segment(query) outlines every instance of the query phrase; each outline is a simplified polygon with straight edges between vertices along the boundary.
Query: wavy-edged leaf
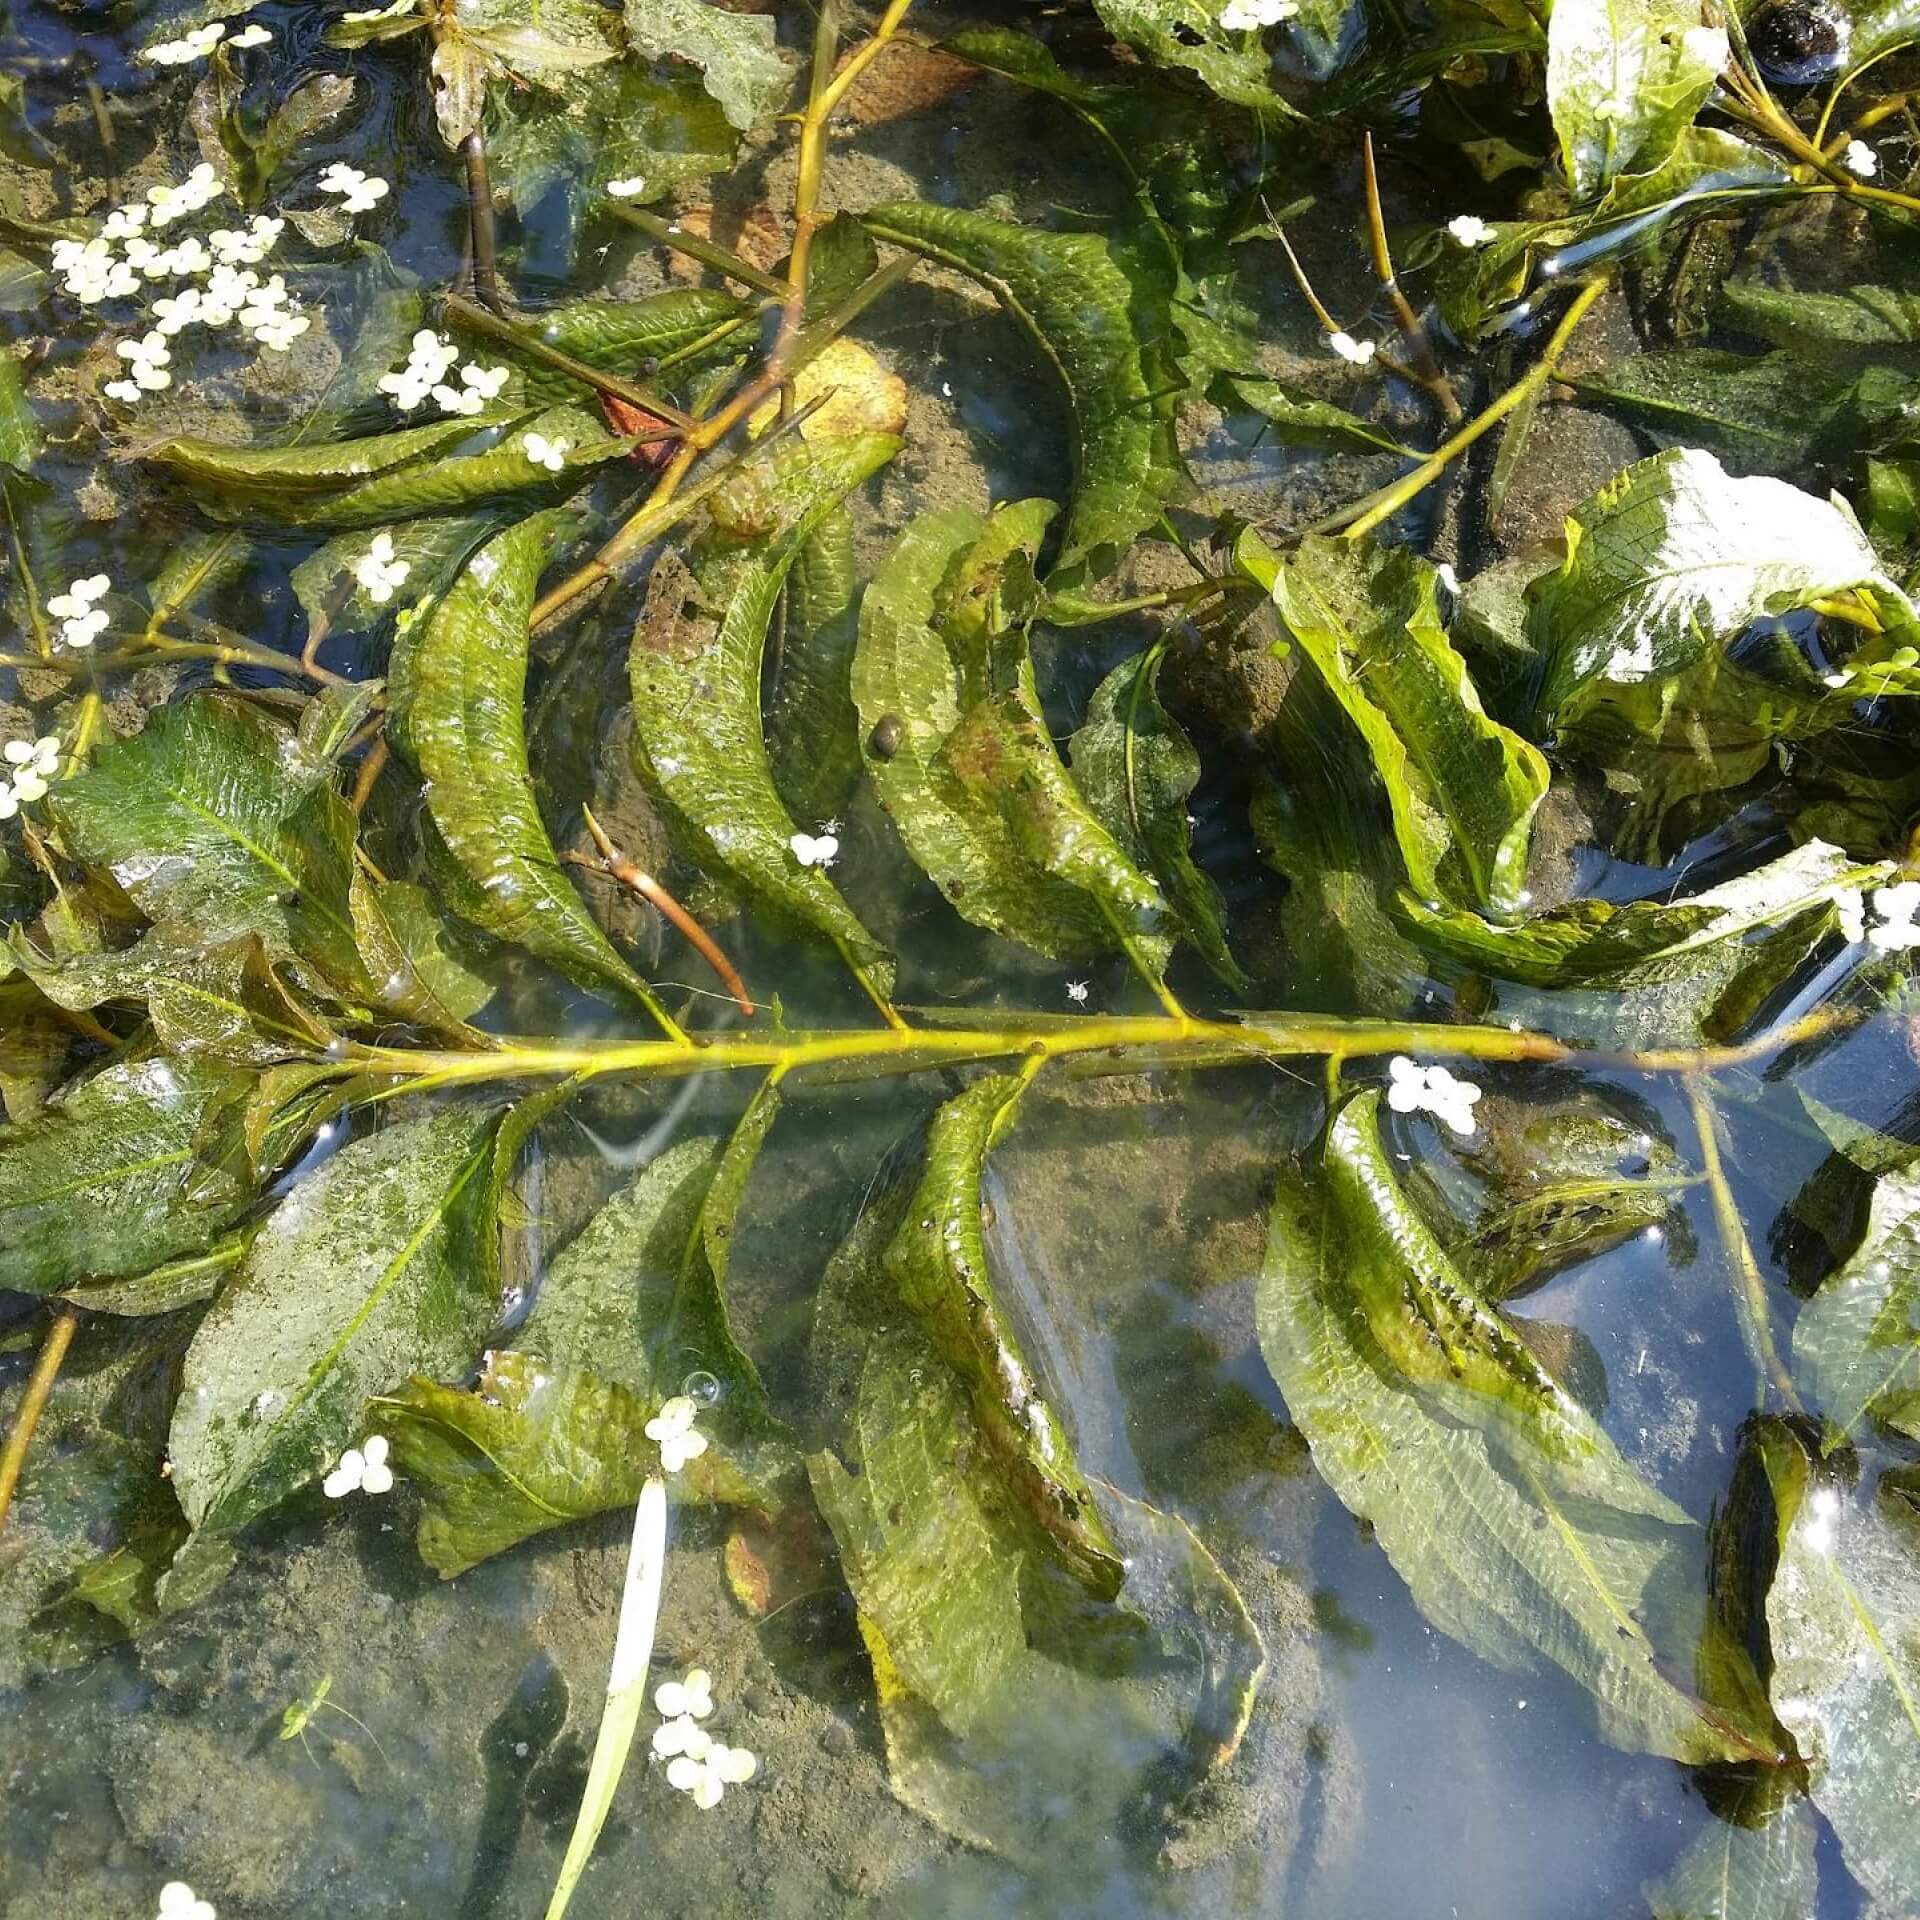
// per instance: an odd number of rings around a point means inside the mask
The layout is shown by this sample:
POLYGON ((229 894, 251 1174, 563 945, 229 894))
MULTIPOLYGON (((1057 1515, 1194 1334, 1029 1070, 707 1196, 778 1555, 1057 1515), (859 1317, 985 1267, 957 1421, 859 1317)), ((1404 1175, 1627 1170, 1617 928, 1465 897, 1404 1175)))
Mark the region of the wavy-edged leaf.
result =
POLYGON ((517 505, 498 503, 469 512, 402 520, 376 530, 357 530, 333 536, 292 570, 290 585, 309 619, 308 644, 315 645, 335 630, 374 636, 405 616, 410 620, 424 617, 424 608, 439 597, 478 547, 520 513, 517 505), (393 545, 389 565, 405 565, 408 573, 399 588, 377 601, 355 571, 382 535, 393 545))
MULTIPOLYGON (((1799 354, 1832 360, 1844 365, 1857 364, 1863 355, 1920 344, 1920 294, 1894 287, 1860 284, 1829 292, 1788 291, 1751 280, 1735 280, 1721 286, 1714 316, 1723 324, 1799 354)), ((1887 354, 1889 362, 1898 362, 1898 354, 1887 354)))
POLYGON ((1794 1377, 1840 1438, 1850 1438, 1869 1416, 1920 1440, 1920 1171, 1886 1172, 1873 1186, 1865 1229, 1854 1251, 1803 1310, 1792 1332, 1794 1377))
MULTIPOLYGON (((625 456, 633 444, 627 438, 610 438, 602 421, 576 408, 561 405, 518 420, 491 445, 473 452, 419 462, 335 491, 276 502, 272 518, 278 524, 299 530, 378 529, 419 515, 456 512, 510 497, 521 497, 528 506, 565 496, 596 467, 625 456), (568 443, 560 472, 532 460, 525 447, 529 432, 568 443)), ((224 511, 208 499, 200 503, 210 511, 224 511)))
POLYGON ((776 23, 770 15, 730 12, 708 0, 626 0, 625 15, 629 38, 636 51, 654 60, 667 55, 701 67, 708 92, 719 102, 732 126, 745 133, 785 102, 794 74, 776 46, 776 23))
POLYGON ((1172 283, 1161 255, 1092 233, 1059 233, 1016 225, 964 210, 907 202, 873 208, 862 217, 877 238, 952 266, 984 286, 1020 321, 1064 382, 1072 417, 1075 485, 1053 578, 1060 587, 1107 570, 1136 535, 1153 524, 1183 484, 1172 424, 1183 383, 1169 351, 1172 283))
POLYGON ((198 1538, 225 1538, 325 1472, 361 1429, 366 1402, 418 1371, 452 1373, 468 1365, 501 1303, 473 1279, 481 1269, 475 1240, 491 1228, 478 1205, 494 1122, 488 1114, 464 1107, 405 1122, 349 1144, 293 1190, 259 1231, 244 1262, 201 1324, 189 1348, 170 1438, 174 1488, 198 1538))
POLYGON ((1378 1093, 1352 1096, 1329 1123, 1317 1190, 1291 1169, 1282 1176, 1256 1302, 1262 1349, 1325 1480, 1373 1534, 1430 1622, 1498 1666, 1525 1672, 1556 1664, 1594 1695, 1602 1733, 1612 1744, 1700 1762, 1765 1756, 1765 1743, 1675 1684, 1696 1651, 1688 1613, 1707 1550, 1703 1530, 1626 1463, 1603 1430, 1544 1372, 1407 1205, 1378 1132, 1378 1093))
POLYGON ((216 946, 243 934, 259 934, 273 951, 311 959, 334 981, 357 984, 361 974, 346 902, 356 821, 333 785, 332 767, 303 753, 292 733, 257 707, 234 698, 204 693, 158 710, 138 736, 104 747, 84 773, 57 786, 47 802, 69 852, 82 863, 107 870, 150 920, 168 924, 176 941, 216 946))
POLYGON ((184 437, 159 442, 145 457, 163 465, 193 486, 214 490, 239 505, 272 505, 337 491, 431 458, 483 430, 491 422, 450 416, 421 425, 357 439, 279 446, 238 445, 184 437))
POLYGON ((250 1196, 244 1191, 198 1205, 188 1196, 196 1138, 209 1109, 245 1078, 218 1064, 158 1058, 113 1062, 27 1120, 0 1128, 0 1286, 28 1294, 57 1291, 89 1279, 138 1275, 172 1258, 211 1248, 250 1196))
POLYGON ((1160 892, 1095 817, 1061 762, 1034 702, 1025 642, 1006 624, 1035 603, 1031 563, 1053 510, 1050 502, 1032 501, 1001 507, 989 521, 963 509, 940 509, 915 519, 872 581, 863 600, 852 681, 869 773, 913 857, 964 918, 1059 959, 1132 947, 1147 970, 1159 973, 1169 944, 1160 892))
POLYGON ((1291 118, 1298 114, 1272 87, 1272 58, 1259 34, 1226 29, 1206 0, 1095 0, 1095 8, 1110 33, 1138 50, 1157 66, 1191 71, 1213 92, 1233 104, 1291 118))
POLYGON ((453 861, 471 884, 449 903, 491 934, 525 948, 586 986, 615 987, 649 1001, 647 985, 611 946, 565 875, 540 815, 528 770, 523 713, 531 607, 555 526, 547 516, 533 516, 492 539, 477 553, 431 615, 411 660, 410 696, 405 712, 404 743, 426 782, 426 808, 453 861))
POLYGON ((1920 1767, 1920 1529, 1884 1477, 1873 1495, 1834 1466, 1818 1463, 1803 1438, 1783 1421, 1766 1421, 1750 1439, 1772 1497, 1771 1542, 1778 1554, 1764 1604, 1774 1708, 1809 1769, 1811 1793, 1838 1837, 1846 1866, 1879 1912, 1897 1913, 1907 1906, 1920 1879, 1920 1825, 1912 1818, 1912 1784, 1920 1767))
POLYGON ((1426 947, 1457 965, 1536 987, 1633 986, 1678 978, 1713 965, 1723 944, 1831 904, 1837 895, 1884 881, 1891 870, 1884 865, 1862 865, 1826 842, 1812 840, 1773 861, 1685 900, 1653 899, 1622 905, 1597 899, 1582 899, 1511 925, 1497 925, 1468 912, 1435 908, 1403 892, 1396 903, 1398 914, 1426 947))
POLYGON ((1508 916, 1524 902, 1532 821, 1549 785, 1548 768, 1538 749, 1486 713, 1464 662, 1449 640, 1438 611, 1436 577, 1430 564, 1406 552, 1312 537, 1284 564, 1248 531, 1235 551, 1244 572, 1269 590, 1286 626, 1363 738, 1389 797, 1398 841, 1412 887, 1427 900, 1451 899, 1508 916))
POLYGON ((1764 615, 1785 613, 1820 598, 1867 594, 1909 614, 1907 599, 1885 573, 1850 511, 1769 477, 1731 478, 1709 453, 1679 448, 1628 467, 1568 518, 1566 561, 1532 589, 1528 629, 1549 665, 1539 711, 1569 721, 1618 686, 1670 675, 1696 663, 1764 615))
POLYGON ((1546 94, 1567 178, 1577 202, 1597 198, 1618 176, 1649 171, 1666 158, 1704 101, 1729 57, 1726 33, 1702 27, 1699 9, 1683 0, 1558 0, 1549 19, 1546 94))
POLYGON ((981 1225, 981 1183, 987 1152, 1009 1123, 1025 1082, 1013 1076, 989 1076, 942 1106, 929 1131, 925 1167, 901 1227, 881 1256, 882 1267, 900 1300, 916 1313, 967 1392, 975 1422, 1026 1512, 1073 1575, 1101 1598, 1114 1597, 1124 1572, 1117 1549, 1074 1454, 1072 1443, 1031 1369, 989 1273, 981 1225))
POLYGON ((629 657, 634 716, 634 767, 671 822, 688 857, 760 905, 830 941, 856 971, 871 976, 882 996, 890 991, 891 959, 860 923, 823 870, 801 866, 788 843, 797 830, 776 789, 761 724, 761 683, 768 626, 789 569, 812 535, 845 496, 893 457, 901 442, 887 434, 794 445, 767 463, 754 496, 755 536, 742 545, 716 524, 692 551, 692 569, 668 556, 656 563, 629 657))
POLYGON ((1183 934, 1229 987, 1244 994, 1250 985, 1227 945, 1224 901, 1216 884, 1193 862, 1187 805, 1201 775, 1201 762, 1185 732, 1160 702, 1157 682, 1163 655, 1157 647, 1121 663, 1095 688, 1082 723, 1068 744, 1073 773, 1094 811, 1135 863, 1158 878, 1183 934))
POLYGON ((793 819, 813 823, 833 815, 843 804, 861 772, 861 756, 851 688, 852 660, 857 639, 860 584, 851 516, 842 509, 823 518, 796 555, 787 577, 777 669, 766 715, 767 747, 776 790, 793 819))

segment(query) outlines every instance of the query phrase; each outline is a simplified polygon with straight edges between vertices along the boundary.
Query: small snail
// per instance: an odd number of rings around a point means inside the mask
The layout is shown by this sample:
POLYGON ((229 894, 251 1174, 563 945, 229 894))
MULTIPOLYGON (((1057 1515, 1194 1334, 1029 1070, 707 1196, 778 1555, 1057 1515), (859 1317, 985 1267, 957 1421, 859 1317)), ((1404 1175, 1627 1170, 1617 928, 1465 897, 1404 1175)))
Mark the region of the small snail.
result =
POLYGON ((1852 30, 1847 14, 1826 0, 1788 0, 1772 7, 1752 23, 1747 32, 1748 46, 1762 75, 1771 83, 1788 86, 1812 85, 1845 69, 1852 30))
POLYGON ((867 743, 872 756, 882 760, 891 760, 899 751, 905 739, 905 724, 899 713, 889 712, 880 717, 871 730, 867 743))

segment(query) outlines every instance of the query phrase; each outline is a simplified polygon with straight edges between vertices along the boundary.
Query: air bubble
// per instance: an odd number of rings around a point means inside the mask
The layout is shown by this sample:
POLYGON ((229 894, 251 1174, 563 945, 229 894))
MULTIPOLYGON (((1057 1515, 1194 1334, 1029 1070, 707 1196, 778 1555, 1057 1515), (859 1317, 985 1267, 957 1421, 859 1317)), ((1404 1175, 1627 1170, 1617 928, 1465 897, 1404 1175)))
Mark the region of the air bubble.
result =
POLYGON ((708 1407, 717 1403, 722 1393, 722 1382, 710 1371, 696 1370, 687 1375, 682 1384, 681 1392, 698 1406, 708 1407))

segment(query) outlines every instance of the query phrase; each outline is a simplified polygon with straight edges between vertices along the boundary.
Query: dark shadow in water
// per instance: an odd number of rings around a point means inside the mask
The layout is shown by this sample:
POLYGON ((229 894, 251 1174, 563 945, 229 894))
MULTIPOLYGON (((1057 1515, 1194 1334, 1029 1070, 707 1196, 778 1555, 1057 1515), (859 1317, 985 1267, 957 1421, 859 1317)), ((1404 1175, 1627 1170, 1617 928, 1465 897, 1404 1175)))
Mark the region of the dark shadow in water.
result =
POLYGON ((572 1774, 574 1768, 549 1753, 565 1725, 570 1703, 566 1682, 552 1658, 543 1651, 528 1664, 505 1708, 488 1726, 479 1743, 487 1781, 486 1801, 470 1876, 457 1908, 464 1920, 487 1920, 494 1912, 528 1812, 552 1798, 554 1783, 542 1777, 556 1769, 572 1774))

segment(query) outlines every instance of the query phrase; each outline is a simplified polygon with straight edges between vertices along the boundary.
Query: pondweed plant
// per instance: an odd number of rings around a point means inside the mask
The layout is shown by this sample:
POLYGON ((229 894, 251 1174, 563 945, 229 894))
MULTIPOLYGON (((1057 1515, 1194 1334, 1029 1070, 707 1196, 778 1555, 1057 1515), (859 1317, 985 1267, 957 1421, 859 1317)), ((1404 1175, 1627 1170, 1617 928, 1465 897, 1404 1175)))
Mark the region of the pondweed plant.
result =
MULTIPOLYGON (((1777 268, 1821 221, 1866 222, 1892 272, 1911 268, 1909 7, 1726 14, 1687 0, 1367 8, 1347 0, 1114 0, 942 38, 990 86, 1023 88, 1123 181, 1124 218, 1039 224, 918 200, 824 209, 836 121, 890 50, 952 23, 730 11, 702 0, 393 6, 309 17, 212 1, 165 12, 140 84, 185 98, 199 150, 137 198, 2 220, 52 324, 121 330, 80 400, 43 397, 22 357, 0 358, 18 729, 6 745, 0 1285, 46 1303, 0 1465, 0 1517, 34 1506, 37 1425, 72 1347, 107 1319, 145 1322, 171 1369, 163 1424, 99 1438, 114 1467, 6 1579, 24 1662, 153 1625, 210 1594, 255 1522, 312 1493, 403 1498, 442 1576, 594 1514, 637 1509, 606 1714, 556 1913, 583 1872, 645 1704, 672 1502, 820 1523, 856 1611, 900 1797, 969 1843, 1013 1844, 979 1776, 1025 1765, 1019 1727, 1107 1686, 1163 1752, 1156 1818, 1234 1772, 1266 1664, 1259 1628, 1205 1539, 1082 1466, 1034 1315, 1010 1309, 981 1228, 985 1167, 1043 1078, 1257 1071, 1278 1089, 1259 1345, 1316 1466, 1438 1627, 1500 1667, 1570 1675, 1608 1742, 1700 1767, 1729 1814, 1654 1896, 1662 1914, 1810 1912, 1819 1820, 1876 1911, 1920 1899, 1917 1150, 1887 1118, 1803 1098, 1833 1157, 1787 1211, 1808 1283, 1796 1304, 1764 1272, 1727 1161, 1750 1089, 1907 1027, 1920 883, 1902 878, 1913 808, 1920 299, 1898 282, 1795 291, 1777 268), (1756 1390, 1743 1450, 1711 1527, 1670 1499, 1522 1334, 1517 1295, 1649 1228, 1704 1182, 1756 1390), (856 338, 920 274, 999 304, 1060 383, 1070 444, 1054 497, 929 506, 874 553, 872 485, 907 448, 908 388, 856 338), (781 1115, 829 1126, 838 1084, 921 1075, 942 1094, 919 1145, 879 1170, 818 1287, 805 1404, 772 1392, 729 1320, 729 1239, 781 1115), (607 1088, 729 1075, 747 1092, 729 1135, 659 1138, 570 1244, 542 1259, 520 1169, 534 1144, 607 1088), (463 265, 432 291, 392 267, 387 182, 342 158, 289 185, 373 61, 427 89, 463 200, 463 265), (1474 566, 1558 391, 1619 408, 1659 444, 1574 508, 1559 551, 1474 566), (1309 526, 1248 523, 1190 471, 1208 407, 1286 446, 1388 456, 1405 470, 1309 526), (63 436, 135 462, 193 526, 145 590, 70 538, 44 480, 55 404, 63 436), (150 409, 231 339, 279 357, 324 325, 343 357, 303 419, 264 437, 189 434, 150 409), (636 228, 713 283, 540 302, 499 222, 559 190, 584 222, 636 228), (749 260, 674 210, 772 124, 793 155, 785 259, 749 260), (958 994, 886 889, 894 845, 956 952, 978 931, 1057 968, 1043 1010, 958 994), (1189 830, 1209 788, 1250 801, 1279 906, 1279 945, 1237 934, 1189 830), (1350 411, 1265 350, 1247 293, 1303 300, 1354 387, 1350 411), (247 582, 293 542, 310 640, 298 658, 233 625, 247 582), (1604 892, 1544 886, 1538 829, 1581 804, 1623 859, 1604 892), (1481 181, 1478 207, 1390 221, 1381 175, 1436 150, 1481 181), (1282 691, 1263 717, 1180 712, 1183 661, 1270 666, 1282 691), (1670 343, 1569 372, 1583 320, 1626 285, 1670 343), (1366 311, 1337 313, 1295 240, 1351 202, 1366 311), (1677 1082, 1697 1137, 1678 1150, 1596 1068, 1677 1082), (1126 635, 1077 711, 1062 712, 1061 633, 1126 635), (553 1014, 559 981, 611 1010, 591 1034, 553 1014), (120 691, 145 668, 175 676, 144 713, 120 691)), ((687 1710, 656 1748, 702 1808, 755 1771, 687 1710)))

